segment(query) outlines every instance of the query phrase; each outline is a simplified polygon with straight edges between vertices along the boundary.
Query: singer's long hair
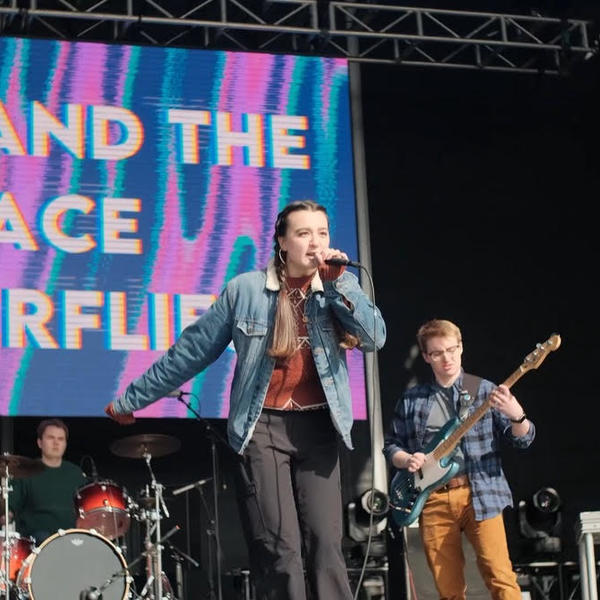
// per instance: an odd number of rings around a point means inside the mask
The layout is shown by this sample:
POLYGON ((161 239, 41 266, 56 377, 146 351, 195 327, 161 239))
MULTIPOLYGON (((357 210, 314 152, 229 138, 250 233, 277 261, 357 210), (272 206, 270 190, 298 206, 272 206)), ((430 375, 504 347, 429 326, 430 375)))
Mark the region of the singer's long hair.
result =
MULTIPOLYGON (((286 235, 288 223, 288 216, 295 211, 304 210, 313 212, 322 211, 328 219, 326 207, 309 200, 303 200, 290 203, 279 213, 275 223, 274 240, 274 264, 280 285, 277 306, 272 345, 267 354, 276 358, 284 360, 292 356, 298 348, 298 336, 296 318, 288 296, 289 291, 285 261, 286 253, 280 247, 279 238, 286 235)), ((337 320, 333 319, 340 339, 340 346, 345 349, 355 348, 359 343, 358 338, 342 329, 337 320)))

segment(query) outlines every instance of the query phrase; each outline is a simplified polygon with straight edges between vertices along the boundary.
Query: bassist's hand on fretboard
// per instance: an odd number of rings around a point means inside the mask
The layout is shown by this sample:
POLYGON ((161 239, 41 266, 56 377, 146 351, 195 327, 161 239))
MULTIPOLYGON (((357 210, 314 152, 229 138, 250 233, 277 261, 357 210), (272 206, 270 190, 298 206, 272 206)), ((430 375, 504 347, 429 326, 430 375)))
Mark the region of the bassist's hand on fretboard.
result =
POLYGON ((502 384, 493 390, 489 395, 490 403, 492 407, 500 412, 510 419, 515 420, 519 418, 524 412, 521 406, 515 397, 506 385, 502 384))
POLYGON ((525 411, 506 385, 501 384, 489 394, 489 398, 490 406, 505 415, 511 422, 513 435, 520 437, 526 435, 529 430, 529 422, 526 417, 525 411))

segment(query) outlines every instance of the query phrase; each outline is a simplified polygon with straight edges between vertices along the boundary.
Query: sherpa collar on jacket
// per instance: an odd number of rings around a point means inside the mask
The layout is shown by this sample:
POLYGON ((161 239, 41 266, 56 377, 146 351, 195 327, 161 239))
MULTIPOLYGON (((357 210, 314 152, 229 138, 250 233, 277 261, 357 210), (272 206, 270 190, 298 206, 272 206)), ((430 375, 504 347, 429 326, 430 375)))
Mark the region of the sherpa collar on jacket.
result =
MULTIPOLYGON (((266 288, 271 291, 280 291, 280 283, 278 279, 276 270, 273 259, 271 259, 267 267, 266 276, 266 288)), ((311 288, 312 292, 323 292, 324 289, 322 281, 317 270, 311 282, 311 288)))

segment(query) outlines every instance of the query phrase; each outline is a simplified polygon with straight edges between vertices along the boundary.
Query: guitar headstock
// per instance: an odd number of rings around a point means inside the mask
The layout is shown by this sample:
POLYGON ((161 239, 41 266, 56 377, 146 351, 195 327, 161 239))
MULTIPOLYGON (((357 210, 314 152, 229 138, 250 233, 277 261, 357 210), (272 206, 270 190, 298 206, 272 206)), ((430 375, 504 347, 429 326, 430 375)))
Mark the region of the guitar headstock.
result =
POLYGON ((549 353, 559 348, 561 341, 560 334, 554 333, 545 342, 537 344, 535 350, 528 354, 525 358, 521 367, 522 370, 536 369, 542 363, 549 353))

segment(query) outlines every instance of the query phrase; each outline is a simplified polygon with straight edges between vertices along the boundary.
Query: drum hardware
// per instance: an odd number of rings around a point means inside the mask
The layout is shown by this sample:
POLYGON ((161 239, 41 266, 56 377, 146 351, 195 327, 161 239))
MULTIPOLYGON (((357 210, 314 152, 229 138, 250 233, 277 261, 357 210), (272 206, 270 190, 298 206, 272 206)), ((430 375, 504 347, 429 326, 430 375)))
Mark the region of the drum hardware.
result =
POLYGON ((143 588, 140 594, 141 598, 147 597, 152 600, 174 600, 173 592, 167 577, 162 569, 162 555, 163 545, 169 538, 180 530, 180 526, 176 525, 172 528, 161 538, 157 537, 158 541, 153 543, 151 537, 151 527, 147 522, 145 545, 146 550, 142 554, 140 558, 146 558, 146 574, 147 578, 143 588), (158 572, 162 575, 159 577, 155 576, 158 572))
MULTIPOLYGON (((161 577, 162 582, 163 596, 164 600, 177 600, 177 598, 181 598, 181 596, 175 596, 173 590, 166 574, 163 571, 161 577)), ((139 595, 140 598, 145 598, 151 588, 151 586, 154 581, 154 576, 151 576, 147 581, 141 591, 139 595)))
POLYGON ((138 505, 146 509, 150 509, 154 506, 155 500, 148 484, 146 484, 142 490, 138 494, 137 501, 138 505))
POLYGON ((145 550, 143 554, 146 558, 146 571, 147 579, 144 589, 144 597, 151 590, 150 600, 165 600, 163 593, 164 574, 162 567, 162 542, 180 529, 177 525, 163 537, 161 533, 161 521, 164 515, 170 517, 164 498, 164 486, 157 481, 151 463, 153 457, 158 457, 173 453, 180 448, 181 444, 179 440, 171 436, 160 434, 142 434, 117 440, 111 444, 110 449, 114 454, 122 457, 144 459, 150 475, 150 486, 146 488, 147 492, 142 505, 144 506, 137 518, 145 523, 146 527, 144 542, 145 550))
POLYGON ((32 476, 43 471, 44 465, 41 460, 6 453, 0 454, 0 469, 2 473, 1 491, 4 502, 4 528, 5 534, 2 540, 2 548, 0 564, 0 594, 8 598, 15 581, 16 571, 20 566, 18 561, 24 551, 24 544, 31 542, 32 547, 35 542, 30 538, 22 538, 17 533, 9 531, 9 495, 12 490, 10 483, 11 478, 19 478, 32 476), (17 551, 13 557, 13 549, 17 551), (15 559, 11 565, 11 558, 15 559))
MULTIPOLYGON (((130 582, 134 579, 129 575, 133 567, 142 560, 152 556, 155 546, 150 544, 147 549, 127 564, 123 560, 123 566, 105 578, 103 582, 99 585, 88 585, 79 592, 79 600, 112 600, 104 595, 113 583, 121 578, 125 577, 128 584, 128 590, 130 582)), ((164 594, 162 600, 175 600, 170 584, 166 575, 162 572, 161 582, 164 594)), ((143 588, 138 597, 142 598, 147 596, 155 580, 154 574, 150 574, 143 588)), ((181 529, 176 525, 160 539, 160 545, 181 529)), ((82 531, 91 535, 102 537, 94 531, 82 530, 68 530, 60 535, 69 535, 73 532, 82 531)), ((108 544, 112 545, 112 543, 106 540, 108 544)), ((113 546, 117 552, 121 553, 113 546)), ((90 577, 86 583, 89 583, 90 577)))
MULTIPOLYGON (((152 582, 154 593, 153 600, 163 600, 162 556, 161 523, 162 518, 161 509, 167 518, 170 516, 163 498, 164 486, 157 481, 151 466, 151 455, 146 452, 144 458, 151 477, 151 486, 154 492, 154 496, 155 502, 154 511, 149 513, 149 517, 154 519, 154 523, 150 527, 150 519, 146 523, 146 528, 145 545, 147 553, 147 563, 146 567, 148 579, 153 578, 152 582), (156 543, 152 543, 152 533, 155 534, 156 543)), ((177 525, 173 532, 173 533, 179 529, 177 525)))

